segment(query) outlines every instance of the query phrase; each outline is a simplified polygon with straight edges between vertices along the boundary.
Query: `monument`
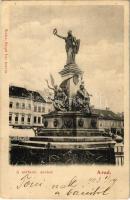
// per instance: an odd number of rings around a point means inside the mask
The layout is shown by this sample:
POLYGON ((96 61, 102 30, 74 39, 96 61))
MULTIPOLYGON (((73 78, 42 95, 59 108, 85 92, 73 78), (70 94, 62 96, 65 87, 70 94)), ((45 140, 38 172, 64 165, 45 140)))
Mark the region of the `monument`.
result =
MULTIPOLYGON (((58 73, 62 76, 62 81, 60 85, 54 87, 54 100, 53 98, 54 112, 47 114, 43 115, 43 128, 36 134, 39 136, 45 137, 49 143, 51 149, 55 150, 59 149, 59 152, 64 150, 67 151, 76 151, 81 150, 83 155, 80 155, 77 153, 79 157, 85 155, 94 154, 94 159, 96 158, 99 163, 102 162, 114 163, 114 145, 115 143, 112 138, 105 135, 105 132, 97 129, 97 125, 98 115, 92 113, 90 102, 91 95, 87 92, 84 84, 83 77, 83 72, 80 68, 76 63, 76 55, 79 51, 80 44, 80 40, 73 36, 72 31, 68 31, 67 37, 62 37, 64 36, 59 35, 57 29, 54 29, 53 32, 54 36, 57 36, 65 41, 65 47, 67 56, 66 63, 62 70, 58 73), (105 157, 106 161, 102 161, 105 159, 102 157, 105 157)), ((81 158, 78 159, 81 160, 81 158)))
POLYGON ((71 163, 76 163, 83 164, 81 163, 94 164, 115 164, 115 160, 114 147, 115 143, 110 136, 107 135, 104 131, 97 128, 98 114, 93 114, 91 106, 90 95, 85 87, 83 79, 83 72, 80 68, 76 63, 76 55, 78 54, 80 45, 80 40, 73 36, 72 31, 68 31, 67 37, 59 36, 57 29, 53 29, 53 33, 55 37, 57 36, 65 41, 65 46, 67 57, 66 63, 62 70, 58 73, 62 76, 62 81, 59 86, 55 85, 52 79, 53 84, 50 87, 47 80, 48 87, 54 91, 54 96, 53 101, 54 111, 43 115, 43 128, 37 129, 35 137, 30 137, 28 141, 23 141, 19 142, 20 145, 33 147, 36 155, 33 159, 35 164, 35 159, 39 158, 39 162, 48 163, 53 163, 57 164, 60 163, 64 164, 71 163), (38 147, 39 151, 36 150, 38 147))
POLYGON ((54 90, 54 96, 53 103, 55 111, 46 115, 43 116, 43 120, 44 128, 43 133, 38 133, 38 135, 46 135, 50 134, 54 136, 77 136, 84 135, 88 132, 83 131, 84 127, 86 129, 95 128, 93 124, 91 119, 96 120, 97 116, 91 113, 90 102, 90 96, 86 89, 85 88, 83 80, 83 73, 76 63, 75 59, 77 52, 78 54, 80 44, 80 40, 78 38, 78 40, 72 35, 72 31, 68 31, 68 36, 66 37, 60 36, 57 31, 57 29, 53 30, 54 35, 65 40, 65 47, 67 55, 67 59, 66 64, 63 69, 59 72, 63 80, 59 86, 55 85, 52 87, 49 86, 48 81, 47 82, 49 88, 54 90))

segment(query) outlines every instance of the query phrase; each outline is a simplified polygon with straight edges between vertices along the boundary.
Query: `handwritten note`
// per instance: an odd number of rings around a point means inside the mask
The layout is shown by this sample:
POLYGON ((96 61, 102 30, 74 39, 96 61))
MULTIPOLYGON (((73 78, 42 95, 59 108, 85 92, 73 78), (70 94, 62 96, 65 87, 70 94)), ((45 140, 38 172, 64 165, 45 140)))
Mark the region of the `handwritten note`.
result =
POLYGON ((60 184, 57 179, 54 183, 50 183, 50 181, 42 175, 40 179, 42 181, 37 181, 37 177, 36 174, 32 174, 26 173, 28 174, 23 175, 19 178, 17 186, 16 185, 17 190, 33 188, 32 189, 40 188, 42 189, 46 187, 47 185, 49 188, 51 194, 52 192, 52 195, 57 197, 64 196, 69 198, 70 197, 76 197, 74 198, 81 197, 87 197, 106 196, 113 192, 114 186, 118 180, 110 174, 102 176, 103 175, 97 175, 97 177, 90 177, 89 179, 85 179, 82 184, 82 182, 78 176, 73 176, 70 178, 60 181, 60 184))

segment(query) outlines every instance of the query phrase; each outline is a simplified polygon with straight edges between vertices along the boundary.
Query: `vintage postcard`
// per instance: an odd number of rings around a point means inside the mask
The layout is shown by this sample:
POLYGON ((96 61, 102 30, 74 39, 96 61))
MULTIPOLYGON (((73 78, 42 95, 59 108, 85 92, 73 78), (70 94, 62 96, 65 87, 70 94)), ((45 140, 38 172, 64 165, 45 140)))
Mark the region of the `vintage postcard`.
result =
POLYGON ((1 115, 0 124, 1 160, 0 183, 1 184, 0 195, 7 198, 29 198, 62 199, 127 199, 129 196, 129 1, 100 1, 3 1, 1 4, 1 35, 2 53, 0 81, 1 85, 0 98, 0 107, 1 115))

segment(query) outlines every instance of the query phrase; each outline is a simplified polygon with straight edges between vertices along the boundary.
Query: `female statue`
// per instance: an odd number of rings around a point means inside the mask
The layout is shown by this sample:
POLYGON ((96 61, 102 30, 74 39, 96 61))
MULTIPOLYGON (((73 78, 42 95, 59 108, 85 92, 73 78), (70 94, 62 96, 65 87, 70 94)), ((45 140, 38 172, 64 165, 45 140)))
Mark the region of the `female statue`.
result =
POLYGON ((75 54, 77 54, 79 49, 80 44, 80 40, 76 40, 76 36, 75 38, 72 34, 72 31, 70 31, 72 30, 68 31, 68 36, 66 37, 64 37, 58 34, 57 29, 54 29, 53 32, 53 34, 62 39, 64 39, 66 44, 65 47, 67 55, 67 60, 66 64, 75 64, 75 54))

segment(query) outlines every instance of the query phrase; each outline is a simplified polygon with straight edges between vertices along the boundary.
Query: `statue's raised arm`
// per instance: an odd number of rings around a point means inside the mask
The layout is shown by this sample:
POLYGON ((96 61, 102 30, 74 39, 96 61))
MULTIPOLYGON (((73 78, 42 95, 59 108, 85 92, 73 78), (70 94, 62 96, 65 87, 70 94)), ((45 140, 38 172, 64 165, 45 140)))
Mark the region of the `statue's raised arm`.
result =
POLYGON ((60 38, 65 40, 67 38, 65 37, 64 37, 58 34, 56 27, 54 30, 53 28, 53 34, 60 38))
POLYGON ((64 39, 65 41, 65 47, 67 55, 67 59, 66 63, 67 65, 71 64, 75 64, 75 56, 78 52, 79 50, 80 42, 79 38, 77 41, 76 37, 74 37, 71 30, 68 31, 68 33, 67 37, 64 37, 60 35, 57 33, 57 29, 56 28, 53 30, 53 34, 60 38, 64 39))

